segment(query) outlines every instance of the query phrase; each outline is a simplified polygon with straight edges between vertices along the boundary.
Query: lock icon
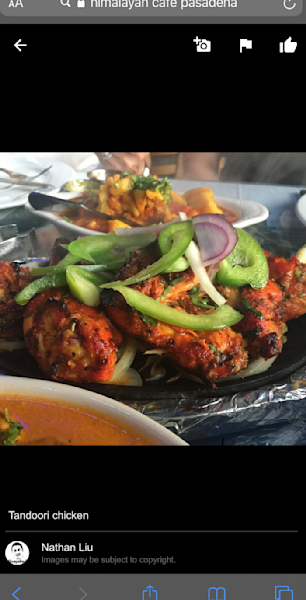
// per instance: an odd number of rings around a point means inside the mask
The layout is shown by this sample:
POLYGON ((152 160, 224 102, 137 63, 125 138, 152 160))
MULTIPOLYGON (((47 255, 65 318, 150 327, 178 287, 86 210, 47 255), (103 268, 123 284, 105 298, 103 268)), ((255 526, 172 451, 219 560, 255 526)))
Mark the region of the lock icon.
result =
POLYGON ((85 0, 77 0, 77 8, 85 8, 85 0))

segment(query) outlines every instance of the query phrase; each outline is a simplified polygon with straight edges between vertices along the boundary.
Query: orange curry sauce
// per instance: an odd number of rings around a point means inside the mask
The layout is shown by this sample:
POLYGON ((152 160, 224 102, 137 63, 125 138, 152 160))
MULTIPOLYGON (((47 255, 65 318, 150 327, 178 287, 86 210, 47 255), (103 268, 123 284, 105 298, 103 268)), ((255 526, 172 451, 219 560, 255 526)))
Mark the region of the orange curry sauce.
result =
POLYGON ((149 441, 140 437, 134 432, 120 425, 120 421, 108 421, 108 417, 104 417, 93 410, 79 407, 75 405, 39 398, 0 396, 0 416, 3 420, 4 410, 8 408, 8 416, 11 421, 18 421, 24 428, 21 433, 16 445, 69 445, 73 446, 132 445, 151 445, 149 441))

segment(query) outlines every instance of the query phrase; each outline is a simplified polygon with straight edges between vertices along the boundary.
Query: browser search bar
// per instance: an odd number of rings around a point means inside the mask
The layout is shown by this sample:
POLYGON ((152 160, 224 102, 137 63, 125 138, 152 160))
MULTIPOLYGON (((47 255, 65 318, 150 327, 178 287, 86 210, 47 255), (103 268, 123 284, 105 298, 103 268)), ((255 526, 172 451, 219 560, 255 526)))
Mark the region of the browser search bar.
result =
POLYGON ((130 16, 137 17, 188 17, 192 16, 201 17, 264 17, 298 17, 303 11, 303 0, 164 0, 59 0, 51 2, 47 0, 21 0, 14 9, 10 0, 0 0, 0 12, 6 16, 13 17, 61 17, 65 16, 74 17, 126 17, 130 16))

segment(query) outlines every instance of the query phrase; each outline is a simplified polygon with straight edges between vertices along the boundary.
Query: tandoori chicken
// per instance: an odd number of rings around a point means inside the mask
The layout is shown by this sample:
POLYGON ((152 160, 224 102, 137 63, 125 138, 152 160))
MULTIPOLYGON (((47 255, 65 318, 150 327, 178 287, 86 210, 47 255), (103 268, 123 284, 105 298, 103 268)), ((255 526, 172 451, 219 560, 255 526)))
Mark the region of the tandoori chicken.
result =
POLYGON ((37 295, 27 305, 24 320, 24 336, 29 351, 35 358, 42 371, 52 379, 60 381, 82 382, 107 381, 112 377, 119 347, 122 341, 122 335, 109 320, 101 310, 86 306, 77 300, 64 288, 53 288, 37 295))
MULTIPOLYGON (((228 327, 217 331, 197 331, 185 329, 147 318, 136 310, 131 309, 127 304, 119 292, 103 289, 101 293, 101 302, 110 318, 120 330, 133 335, 147 343, 149 348, 158 348, 166 350, 166 356, 177 366, 199 377, 203 380, 207 379, 212 381, 240 371, 247 367, 248 357, 241 334, 228 327)), ((190 268, 182 277, 182 273, 152 277, 132 287, 137 290, 174 308, 191 313, 200 314, 207 312, 207 308, 195 305, 189 293, 196 286, 197 281, 190 268)), ((158 244, 154 243, 144 249, 136 251, 127 262, 117 273, 115 279, 122 280, 135 274, 156 260, 159 256, 158 244)))

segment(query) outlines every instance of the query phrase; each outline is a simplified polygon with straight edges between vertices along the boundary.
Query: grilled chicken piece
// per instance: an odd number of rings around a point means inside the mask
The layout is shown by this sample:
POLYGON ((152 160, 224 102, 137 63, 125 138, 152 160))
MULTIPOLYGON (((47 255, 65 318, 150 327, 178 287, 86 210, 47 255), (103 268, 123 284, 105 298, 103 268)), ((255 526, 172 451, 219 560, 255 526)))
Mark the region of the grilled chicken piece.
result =
MULTIPOLYGON (((234 332, 231 328, 215 331, 200 331, 188 330, 158 321, 145 322, 138 311, 128 306, 120 293, 109 289, 101 290, 101 300, 110 319, 122 330, 146 342, 149 348, 161 348, 166 350, 166 356, 177 366, 199 377, 203 380, 207 379, 212 381, 247 368, 248 356, 244 348, 243 339, 240 333, 234 332)), ((203 314, 206 310, 193 304, 188 292, 193 288, 197 281, 191 270, 187 270, 183 281, 175 285, 161 302, 178 309, 197 314, 203 314)), ((157 244, 153 243, 146 248, 133 253, 128 261, 116 274, 115 280, 123 280, 156 261, 160 256, 157 244)), ((131 287, 155 299, 163 295, 171 280, 182 277, 182 273, 162 275, 151 278, 131 287)))
POLYGON ((104 313, 95 308, 88 307, 81 303, 63 288, 54 288, 36 296, 28 303, 24 320, 24 331, 25 339, 29 352, 34 356, 43 372, 54 380, 62 381, 89 382, 108 381, 112 377, 117 357, 117 352, 122 340, 122 335, 110 322, 104 313))
POLYGON ((247 342, 247 349, 251 357, 257 357, 261 356, 266 359, 270 358, 279 354, 282 350, 282 334, 285 318, 285 312, 283 306, 284 293, 279 285, 270 280, 267 285, 260 290, 255 290, 249 286, 240 289, 240 293, 235 306, 237 310, 244 314, 244 318, 238 324, 234 326, 235 331, 239 331, 247 342))
POLYGON ((23 339, 23 321, 24 307, 17 304, 14 300, 15 295, 33 280, 29 273, 29 269, 20 267, 17 263, 11 262, 0 262, 0 339, 14 341, 23 339))
POLYGON ((69 244, 70 242, 66 238, 60 237, 55 240, 51 253, 49 264, 50 266, 54 266, 58 264, 68 253, 66 249, 62 247, 62 244, 69 244))
POLYGON ((287 321, 300 316, 306 313, 306 265, 301 263, 297 258, 293 256, 288 260, 265 252, 268 261, 269 267, 270 278, 280 286, 284 292, 284 296, 282 303, 284 310, 284 320, 287 321))

